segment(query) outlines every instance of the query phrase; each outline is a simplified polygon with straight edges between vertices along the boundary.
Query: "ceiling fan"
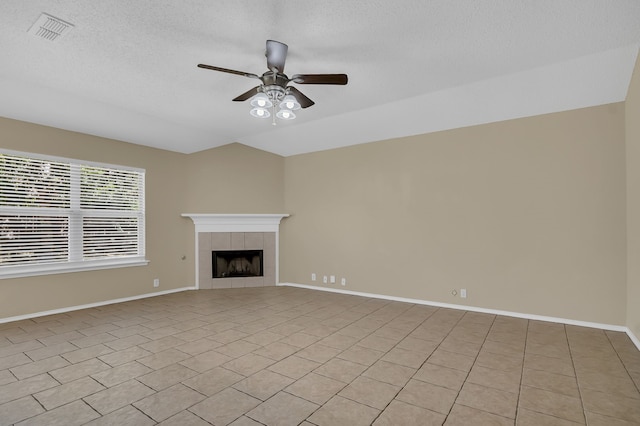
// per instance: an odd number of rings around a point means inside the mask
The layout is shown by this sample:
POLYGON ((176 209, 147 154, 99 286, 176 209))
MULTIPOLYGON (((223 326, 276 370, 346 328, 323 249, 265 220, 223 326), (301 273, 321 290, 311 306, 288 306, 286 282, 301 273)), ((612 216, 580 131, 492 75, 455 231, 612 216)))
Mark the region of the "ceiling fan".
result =
POLYGON ((285 64, 288 48, 286 44, 273 40, 266 40, 267 71, 261 76, 255 74, 198 63, 198 67, 242 76, 260 80, 261 84, 236 97, 232 101, 245 101, 251 98, 251 104, 254 108, 250 111, 253 116, 261 118, 268 118, 271 114, 268 108, 272 108, 274 115, 273 125, 276 117, 289 120, 295 118, 293 111, 302 108, 308 108, 315 103, 296 88, 289 83, 304 84, 346 85, 348 81, 347 74, 296 74, 289 78, 284 72, 285 64))

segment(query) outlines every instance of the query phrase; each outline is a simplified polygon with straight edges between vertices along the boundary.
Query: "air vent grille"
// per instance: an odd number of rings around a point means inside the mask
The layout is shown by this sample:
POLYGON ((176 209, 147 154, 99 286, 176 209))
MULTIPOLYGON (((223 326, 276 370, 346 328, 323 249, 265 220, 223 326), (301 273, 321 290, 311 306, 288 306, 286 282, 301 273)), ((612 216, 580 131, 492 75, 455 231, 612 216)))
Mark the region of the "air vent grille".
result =
POLYGON ((27 32, 31 34, 50 41, 57 41, 69 33, 74 26, 71 24, 60 19, 44 13, 42 13, 36 22, 31 27, 27 32))

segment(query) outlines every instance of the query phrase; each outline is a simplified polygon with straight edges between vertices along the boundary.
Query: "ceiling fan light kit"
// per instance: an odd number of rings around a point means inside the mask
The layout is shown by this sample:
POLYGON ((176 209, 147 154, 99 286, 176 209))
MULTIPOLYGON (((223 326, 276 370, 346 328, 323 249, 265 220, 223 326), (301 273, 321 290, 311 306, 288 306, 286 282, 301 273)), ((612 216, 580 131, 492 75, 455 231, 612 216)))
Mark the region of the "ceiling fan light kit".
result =
POLYGON ((268 118, 272 116, 279 119, 286 120, 292 120, 297 117, 293 111, 300 109, 301 105, 287 89, 283 89, 279 86, 273 85, 268 86, 263 86, 259 87, 259 93, 251 98, 250 103, 253 108, 249 111, 251 115, 258 118, 268 118), (271 112, 267 109, 272 108, 271 112), (279 109, 276 113, 276 109, 279 109))
POLYGON ((275 119, 292 120, 296 118, 295 110, 311 107, 315 103, 296 88, 288 85, 289 83, 304 84, 346 85, 348 81, 347 74, 296 74, 291 79, 284 73, 284 69, 288 48, 286 44, 272 40, 266 40, 266 54, 268 71, 261 76, 255 74, 203 64, 197 66, 201 68, 243 76, 260 80, 261 84, 236 97, 232 101, 245 101, 250 99, 251 108, 250 115, 259 118, 266 118, 273 117, 273 125, 277 124, 275 119))

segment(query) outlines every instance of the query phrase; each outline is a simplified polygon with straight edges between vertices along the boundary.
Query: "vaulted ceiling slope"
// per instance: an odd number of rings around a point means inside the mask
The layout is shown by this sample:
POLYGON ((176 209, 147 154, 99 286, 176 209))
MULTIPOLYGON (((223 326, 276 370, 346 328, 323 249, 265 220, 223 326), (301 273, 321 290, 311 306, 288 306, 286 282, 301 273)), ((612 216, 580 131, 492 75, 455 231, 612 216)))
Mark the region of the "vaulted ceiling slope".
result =
POLYGON ((358 0, 268 0, 116 0, 94 1, 66 0, 3 0, 0 4, 0 115, 12 118, 178 152, 189 153, 237 142, 285 156, 397 137, 622 101, 625 97, 640 43, 640 0, 358 0), (299 112, 297 120, 272 126, 270 121, 251 118, 247 104, 230 100, 256 85, 256 80, 196 68, 199 62, 259 74, 266 71, 264 52, 266 39, 274 39, 289 44, 286 73, 346 73, 350 77, 348 86, 299 86, 317 105, 299 112), (66 35, 53 42, 27 32, 43 11, 73 25, 66 35))

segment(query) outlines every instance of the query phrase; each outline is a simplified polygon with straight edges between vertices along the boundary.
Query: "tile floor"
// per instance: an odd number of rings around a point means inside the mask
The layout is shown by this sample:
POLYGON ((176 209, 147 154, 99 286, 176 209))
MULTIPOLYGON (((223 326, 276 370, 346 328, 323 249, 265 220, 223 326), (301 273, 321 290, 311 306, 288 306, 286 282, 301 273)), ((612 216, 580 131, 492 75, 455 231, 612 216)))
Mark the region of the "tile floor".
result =
POLYGON ((594 329, 286 287, 191 291, 0 325, 0 425, 183 425, 395 425, 640 425, 640 353, 625 334, 594 329))

